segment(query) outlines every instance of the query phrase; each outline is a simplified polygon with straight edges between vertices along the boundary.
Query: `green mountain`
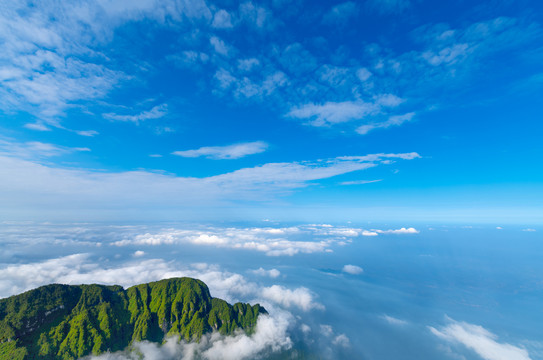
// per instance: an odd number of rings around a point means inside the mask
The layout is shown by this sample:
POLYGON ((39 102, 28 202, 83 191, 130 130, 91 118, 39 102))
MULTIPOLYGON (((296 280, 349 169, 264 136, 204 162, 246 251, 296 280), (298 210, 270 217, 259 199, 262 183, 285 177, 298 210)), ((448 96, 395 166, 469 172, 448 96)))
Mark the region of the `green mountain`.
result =
POLYGON ((83 356, 124 349, 135 341, 147 340, 160 343, 171 335, 187 341, 198 341, 205 332, 217 331, 227 336, 240 328, 250 335, 254 330, 259 315, 267 311, 258 304, 254 305, 237 303, 232 306, 223 300, 211 297, 208 287, 201 281, 189 278, 174 278, 135 286, 125 289, 120 286, 88 285, 73 286, 54 284, 45 286, 14 296, 0 300, 0 360, 39 359, 76 359, 83 356))

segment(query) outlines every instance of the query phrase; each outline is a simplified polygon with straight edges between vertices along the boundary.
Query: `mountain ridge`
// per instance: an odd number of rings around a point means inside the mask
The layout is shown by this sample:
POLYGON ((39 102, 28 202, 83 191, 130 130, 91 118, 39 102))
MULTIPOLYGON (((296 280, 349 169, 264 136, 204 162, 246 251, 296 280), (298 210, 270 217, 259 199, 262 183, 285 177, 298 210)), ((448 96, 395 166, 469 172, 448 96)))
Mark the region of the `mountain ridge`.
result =
POLYGON ((216 331, 224 335, 231 335, 237 330, 242 330, 249 334, 253 332, 259 315, 268 313, 259 304, 251 305, 243 303, 229 304, 225 301, 211 296, 207 285, 199 280, 185 277, 168 279, 132 286, 126 289, 118 285, 73 285, 51 284, 0 300, 0 360, 56 359, 69 360, 93 354, 97 355, 105 352, 122 350, 134 342, 146 340, 161 343, 167 337, 174 336, 186 341, 198 341, 203 334, 216 331))

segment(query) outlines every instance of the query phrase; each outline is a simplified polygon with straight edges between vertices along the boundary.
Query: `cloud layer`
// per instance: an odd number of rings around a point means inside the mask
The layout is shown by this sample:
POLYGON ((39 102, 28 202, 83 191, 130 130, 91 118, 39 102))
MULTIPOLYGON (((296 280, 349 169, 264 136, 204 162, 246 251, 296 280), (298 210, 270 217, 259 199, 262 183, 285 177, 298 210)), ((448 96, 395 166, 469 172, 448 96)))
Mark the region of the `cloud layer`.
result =
POLYGON ((482 358, 486 360, 509 360, 513 359, 520 360, 529 360, 531 359, 526 349, 506 343, 499 342, 497 336, 480 326, 471 324, 464 322, 458 322, 450 319, 450 324, 440 329, 432 327, 429 328, 432 333, 442 339, 455 344, 460 344, 468 348, 476 353, 482 358))
MULTIPOLYGON (((45 207, 68 210, 77 203, 78 211, 84 211, 90 209, 121 209, 140 208, 151 209, 157 207, 163 209, 232 204, 242 201, 270 201, 290 194, 297 189, 309 186, 315 181, 387 164, 393 159, 413 159, 419 157, 417 153, 397 154, 377 154, 354 157, 341 157, 311 162, 270 163, 203 178, 185 177, 143 170, 119 172, 107 172, 59 167, 40 162, 41 158, 74 151, 88 151, 88 148, 69 148, 40 143, 20 143, 12 141, 3 141, 0 148, 0 193, 9 204, 11 213, 15 210, 34 212, 45 207)), ((247 154, 246 148, 223 148, 215 151, 215 156, 226 158, 233 158, 247 154)))

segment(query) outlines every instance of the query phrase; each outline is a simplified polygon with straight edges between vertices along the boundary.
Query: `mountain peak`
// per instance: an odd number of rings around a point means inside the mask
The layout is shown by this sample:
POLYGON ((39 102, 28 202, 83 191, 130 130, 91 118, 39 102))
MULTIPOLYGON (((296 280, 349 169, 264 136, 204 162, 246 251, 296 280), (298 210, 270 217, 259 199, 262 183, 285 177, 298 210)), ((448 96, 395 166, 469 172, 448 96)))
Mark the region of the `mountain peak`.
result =
POLYGON ((239 303, 231 305, 225 301, 211 296, 207 285, 199 280, 185 277, 167 279, 133 286, 126 289, 118 285, 110 286, 94 284, 86 285, 71 285, 53 284, 44 286, 4 299, 0 299, 0 359, 73 359, 92 354, 121 350, 133 342, 146 340, 161 343, 168 337, 174 336, 187 341, 198 341, 203 334, 215 331, 228 336, 238 329, 249 333, 253 332, 259 315, 268 312, 258 304, 254 305, 239 303))

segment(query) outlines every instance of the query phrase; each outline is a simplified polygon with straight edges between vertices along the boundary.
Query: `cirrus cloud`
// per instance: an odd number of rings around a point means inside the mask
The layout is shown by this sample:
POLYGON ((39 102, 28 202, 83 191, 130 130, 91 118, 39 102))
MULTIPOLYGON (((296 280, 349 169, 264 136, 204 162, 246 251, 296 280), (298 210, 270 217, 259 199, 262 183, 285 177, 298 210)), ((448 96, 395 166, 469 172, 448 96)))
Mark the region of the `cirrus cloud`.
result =
POLYGON ((198 149, 192 150, 176 151, 172 152, 173 155, 190 158, 203 157, 210 159, 238 159, 246 156, 264 152, 268 148, 268 144, 262 141, 257 141, 253 142, 240 143, 226 146, 218 146, 202 147, 198 149))

